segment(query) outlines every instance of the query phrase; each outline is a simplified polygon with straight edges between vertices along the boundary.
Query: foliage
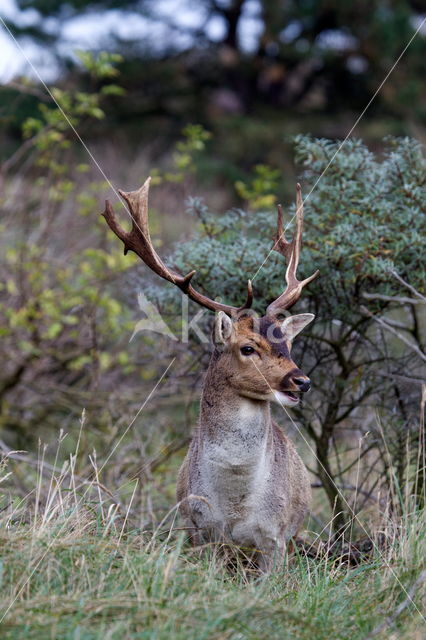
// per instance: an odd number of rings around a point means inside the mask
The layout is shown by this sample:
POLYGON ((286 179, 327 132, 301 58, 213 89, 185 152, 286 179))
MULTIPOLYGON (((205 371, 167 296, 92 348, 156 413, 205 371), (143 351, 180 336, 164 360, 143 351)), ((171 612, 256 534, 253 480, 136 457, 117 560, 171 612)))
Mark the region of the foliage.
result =
MULTIPOLYGON (((371 422, 362 419, 364 409, 370 411, 373 406, 395 431, 396 436, 390 452, 401 460, 407 438, 412 438, 414 448, 418 439, 415 421, 419 399, 419 374, 422 361, 423 337, 421 309, 414 303, 399 303, 402 281, 415 290, 424 288, 425 275, 422 248, 425 226, 424 204, 425 164, 420 145, 411 139, 389 140, 383 158, 378 158, 359 141, 351 139, 344 144, 301 136, 296 141, 296 158, 304 170, 303 178, 306 218, 304 241, 299 274, 306 277, 319 267, 322 276, 308 286, 298 309, 312 311, 318 316, 314 328, 298 343, 296 359, 313 378, 315 387, 306 405, 295 413, 314 447, 318 462, 316 473, 329 498, 331 509, 337 511, 335 522, 337 528, 345 529, 345 515, 350 513, 349 503, 336 488, 336 483, 348 484, 343 468, 348 464, 345 444, 340 452, 336 443, 340 429, 361 435, 362 447, 354 446, 352 450, 364 456, 373 448, 379 451, 377 475, 387 474, 386 452, 382 448, 380 432, 369 442, 367 434, 376 431, 371 422), (396 325, 404 334, 389 333, 396 325), (392 320, 396 307, 398 321, 392 320), (367 295, 372 297, 365 309, 367 295)), ((197 286, 231 304, 240 304, 244 299, 247 277, 253 280, 255 309, 262 314, 268 303, 283 290, 285 268, 281 256, 268 251, 267 239, 273 236, 273 215, 265 212, 245 213, 237 209, 219 217, 214 214, 198 199, 189 201, 189 212, 199 222, 192 239, 177 246, 168 260, 183 273, 197 269, 197 286)), ((170 288, 156 285, 154 290, 163 309, 175 303, 170 288)), ((288 227, 294 218, 294 205, 290 210, 288 227)), ((409 475, 400 479, 402 484, 411 482, 409 475)), ((364 480, 369 483, 370 468, 364 480)))
MULTIPOLYGON (((122 88, 109 80, 117 75, 118 71, 114 65, 121 60, 121 56, 102 52, 96 57, 87 52, 80 52, 79 56, 83 65, 89 72, 94 82, 101 81, 101 86, 90 92, 61 89, 55 87, 50 90, 56 104, 39 104, 40 115, 36 117, 30 117, 25 120, 22 130, 24 139, 30 139, 32 148, 36 152, 35 165, 46 168, 51 176, 57 180, 55 187, 59 193, 63 190, 63 197, 67 196, 72 186, 66 179, 61 181, 63 175, 69 168, 57 159, 58 154, 71 147, 72 129, 84 124, 86 119, 91 120, 98 120, 105 117, 105 113, 100 105, 105 95, 122 94, 122 88)), ((80 165, 80 172, 86 168, 80 165)))
MULTIPOLYGON (((116 75, 112 65, 118 58, 102 53, 97 59, 86 53, 84 60, 98 86, 91 92, 72 92, 53 88, 52 92, 61 107, 40 103, 40 117, 27 119, 23 128, 24 141, 21 152, 3 165, 3 175, 25 162, 18 177, 8 176, 2 199, 4 239, 8 244, 0 263, 2 282, 0 286, 1 356, 5 364, 0 377, 1 428, 7 437, 22 444, 49 428, 57 428, 58 420, 81 410, 79 405, 82 400, 90 412, 99 402, 100 388, 109 386, 119 377, 124 383, 135 370, 135 353, 129 354, 127 341, 132 327, 130 311, 114 293, 111 283, 120 281, 129 261, 117 252, 110 252, 104 226, 99 220, 87 233, 87 213, 93 214, 98 207, 98 192, 108 186, 104 181, 88 180, 82 185, 82 178, 91 168, 83 162, 70 169, 69 161, 74 155, 74 137, 69 121, 76 127, 103 117, 102 98, 114 85, 108 80, 116 75)), ((100 429, 106 428, 111 419, 97 406, 100 429)))
MULTIPOLYGON (((296 411, 275 416, 291 433, 313 475, 314 502, 307 536, 322 538, 326 544, 367 532, 386 534, 386 547, 356 569, 295 556, 287 567, 267 580, 250 581, 240 566, 230 575, 214 547, 202 555, 183 547, 183 538, 173 532, 176 472, 196 419, 200 380, 208 355, 195 341, 182 345, 143 333, 128 344, 134 325, 133 306, 141 286, 178 325, 176 292, 165 282, 153 284, 132 257, 125 257, 97 213, 108 186, 82 158, 70 124, 102 155, 103 170, 113 147, 114 176, 131 181, 153 163, 147 155, 125 162, 125 138, 149 143, 156 165, 154 179, 175 203, 199 175, 217 176, 215 185, 234 184, 248 211, 212 212, 199 197, 188 200, 188 216, 168 220, 167 228, 183 237, 167 260, 183 272, 197 267, 196 286, 235 305, 245 299, 247 277, 254 278, 255 306, 259 313, 283 289, 284 260, 269 250, 276 219, 272 211, 278 175, 272 167, 283 166, 283 134, 310 128, 305 114, 324 113, 330 127, 330 110, 363 108, 413 33, 412 14, 406 2, 390 4, 377 0, 367 5, 262 2, 261 34, 254 51, 244 51, 239 38, 249 2, 199 2, 209 18, 221 16, 226 26, 222 42, 210 43, 206 33, 191 30, 187 52, 177 51, 172 37, 160 52, 149 37, 142 43, 121 43, 124 55, 79 53, 81 68, 66 60, 67 77, 52 91, 70 122, 35 83, 22 79, 4 88, 1 115, 10 135, 2 151, 17 140, 17 124, 24 118, 24 140, 0 167, 3 253, 0 262, 1 449, 7 458, 0 463, 0 529, 3 549, 0 567, 3 595, 2 637, 143 637, 304 638, 364 638, 381 623, 386 625, 377 637, 415 638, 420 629, 416 610, 407 597, 424 559, 424 429, 417 419, 424 353, 423 260, 425 170, 420 144, 408 139, 389 139, 381 156, 358 141, 337 142, 300 136, 295 149, 306 201, 305 241, 299 274, 308 275, 319 266, 322 276, 308 287, 297 310, 317 313, 317 321, 294 346, 294 359, 313 380, 313 391, 296 411), (203 122, 215 136, 199 125, 188 126, 172 157, 161 158, 161 145, 169 147, 187 121, 203 122), (353 47, 339 50, 323 44, 332 31, 354 38, 353 47), (89 428, 78 429, 75 418, 86 407, 89 428), (70 457, 52 452, 53 433, 70 457), (5 442, 33 453, 12 452, 5 442), (34 442, 49 441, 39 447, 37 464, 34 442), (124 124, 133 128, 120 139, 124 124), (297 122, 282 117, 297 112, 297 122)), ((396 115, 398 131, 420 126, 425 112, 420 93, 425 40, 417 37, 395 69, 376 103, 381 132, 391 127, 382 113, 396 115)), ((152 18, 160 2, 20 0, 19 4, 65 20, 87 9, 132 8, 152 18)), ((41 23, 15 29, 16 36, 44 35, 41 23)), ((170 208, 156 202, 150 218, 156 235, 156 214, 170 208)), ((411 594, 420 610, 424 579, 411 594)), ((337 114, 329 135, 342 128, 337 114)), ((284 179, 293 174, 284 160, 284 179)), ((291 231, 292 205, 287 221, 291 231)))
POLYGON ((162 173, 158 168, 153 168, 151 172, 152 180, 152 185, 158 185, 165 181, 166 182, 177 183, 182 182, 187 178, 190 173, 195 173, 197 166, 197 157, 201 152, 205 150, 206 143, 211 137, 211 133, 206 130, 202 125, 194 124, 189 124, 182 130, 183 140, 178 141, 175 146, 175 150, 172 156, 173 170, 162 173))
MULTIPOLYGON (((378 0, 353 6, 349 3, 307 2, 277 3, 265 0, 253 4, 246 0, 230 0, 226 2, 202 0, 195 9, 188 0, 177 3, 177 11, 170 11, 170 5, 150 0, 59 0, 18 0, 18 6, 24 10, 32 7, 34 20, 27 26, 18 19, 8 23, 18 37, 31 37, 42 42, 49 42, 58 54, 63 56, 63 48, 57 46, 61 39, 61 30, 53 34, 48 17, 66 21, 82 15, 108 14, 112 9, 119 20, 130 20, 134 17, 143 18, 147 28, 143 38, 112 38, 112 46, 136 61, 134 81, 130 67, 128 80, 137 82, 135 97, 140 88, 141 61, 153 63, 160 59, 152 78, 150 69, 146 69, 144 75, 146 95, 151 95, 161 89, 168 97, 167 102, 172 111, 179 111, 180 101, 173 100, 177 94, 183 98, 189 113, 195 101, 205 112, 206 101, 198 101, 199 94, 212 88, 224 87, 236 96, 233 108, 250 112, 258 104, 289 109, 296 107, 309 111, 364 107, 413 35, 416 17, 421 15, 421 4, 413 0, 390 2, 378 0), (223 28, 212 37, 211 25, 218 22, 223 28), (184 18, 190 12, 193 17, 190 22, 184 18)), ((412 42, 387 81, 385 89, 378 99, 387 112, 424 120, 424 104, 421 98, 425 43, 421 35, 412 42)))
POLYGON ((254 176, 249 185, 242 181, 237 181, 234 185, 239 196, 247 201, 254 209, 259 210, 266 209, 272 206, 276 201, 276 197, 275 193, 280 179, 280 171, 272 168, 266 165, 256 165, 253 170, 254 176))
MULTIPOLYGON (((360 141, 348 140, 336 156, 340 143, 300 136, 296 141, 296 159, 305 169, 303 185, 306 199, 304 245, 300 266, 301 274, 309 275, 318 267, 322 276, 306 290, 305 295, 321 306, 316 309, 320 318, 345 320, 348 314, 358 314, 363 292, 374 291, 380 286, 382 293, 396 294, 399 286, 389 275, 391 270, 395 270, 421 290, 426 279, 421 251, 425 224, 424 208, 425 166, 420 144, 410 139, 390 140, 383 160, 374 156, 360 141)), ((238 208, 220 216, 210 211, 199 198, 188 200, 188 213, 199 222, 193 239, 176 247, 169 260, 184 273, 195 267, 200 285, 206 290, 218 293, 231 303, 243 297, 247 278, 253 279, 256 307, 259 311, 266 308, 268 302, 279 294, 283 281, 283 258, 269 251, 268 241, 274 233, 275 216, 266 210, 248 214, 238 208)), ((257 207, 260 188, 254 187, 247 194, 250 206, 257 207)), ((290 234, 295 211, 294 204, 289 209, 287 226, 290 234)), ((268 170, 275 180, 275 170, 268 170)))
POLYGON ((389 275, 392 270, 396 271, 416 288, 423 289, 425 280, 425 266, 421 256, 422 237, 426 231, 424 197, 426 185, 425 162, 420 143, 408 138, 388 140, 382 159, 376 157, 358 140, 348 140, 342 149, 340 143, 300 136, 296 140, 296 159, 305 169, 304 175, 309 193, 306 210, 308 228, 303 261, 308 273, 316 265, 323 275, 310 291, 314 297, 322 299, 321 316, 345 319, 350 312, 357 314, 362 292, 378 290, 389 295, 399 292, 399 284, 389 275))
MULTIPOLYGON (((173 531, 174 511, 154 528, 140 526, 140 505, 133 500, 139 494, 137 485, 129 486, 126 495, 79 474, 73 468, 74 453, 69 467, 43 473, 43 461, 30 474, 38 491, 34 500, 19 497, 12 483, 22 475, 23 462, 13 461, 13 453, 2 461, 2 486, 6 483, 14 499, 1 498, 0 533, 2 544, 2 594, 1 599, 2 639, 58 637, 70 640, 77 637, 94 640, 107 637, 113 640, 144 638, 152 639, 251 638, 327 640, 331 637, 362 640, 371 632, 380 640, 394 633, 402 640, 413 640, 421 635, 425 585, 424 559, 425 555, 424 513, 408 513, 396 528, 389 521, 384 529, 388 535, 387 547, 377 551, 368 561, 352 569, 342 564, 295 555, 272 575, 264 578, 250 575, 238 564, 231 573, 214 544, 205 548, 203 554, 185 547, 182 531, 173 531)), ((142 488, 142 505, 151 501, 149 484, 142 488)), ((103 477, 99 460, 96 466, 96 478, 103 477)))
MULTIPOLYGON (((76 54, 83 66, 90 74, 92 78, 97 81, 109 80, 118 76, 120 73, 116 66, 123 61, 123 55, 104 51, 99 52, 96 56, 89 51, 77 50, 76 54)), ((123 95, 123 90, 121 86, 109 83, 103 85, 100 90, 100 94, 107 95, 113 94, 118 95, 123 95)))

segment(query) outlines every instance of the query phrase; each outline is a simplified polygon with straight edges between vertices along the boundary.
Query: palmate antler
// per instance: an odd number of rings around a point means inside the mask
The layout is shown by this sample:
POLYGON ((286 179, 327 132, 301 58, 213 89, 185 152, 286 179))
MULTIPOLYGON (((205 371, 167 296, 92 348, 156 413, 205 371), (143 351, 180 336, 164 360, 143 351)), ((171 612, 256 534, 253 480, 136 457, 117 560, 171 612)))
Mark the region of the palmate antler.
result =
POLYGON ((286 279, 287 286, 284 292, 274 301, 267 308, 266 315, 276 316, 279 312, 291 308, 299 299, 301 295, 303 287, 316 278, 319 274, 318 270, 309 277, 301 281, 297 280, 296 273, 299 261, 302 241, 303 225, 303 202, 301 192, 301 186, 297 182, 296 207, 296 229, 290 242, 286 240, 283 228, 282 207, 278 204, 277 221, 277 231, 274 237, 274 243, 272 249, 286 257, 287 262, 286 279))
MULTIPOLYGON (((106 201, 103 215, 110 228, 124 244, 124 254, 130 250, 136 253, 149 268, 163 278, 175 285, 192 300, 204 307, 214 311, 223 311, 229 315, 234 316, 251 307, 253 298, 251 280, 248 281, 248 289, 246 303, 240 307, 229 306, 211 299, 199 292, 192 286, 191 281, 196 272, 194 269, 184 276, 167 267, 158 255, 153 246, 150 236, 148 218, 148 200, 150 177, 139 190, 130 192, 118 191, 128 205, 132 221, 132 227, 129 232, 124 230, 117 220, 111 204, 106 201)), ((296 230, 290 243, 285 238, 283 229, 282 210, 281 205, 278 206, 277 228, 272 249, 285 256, 288 264, 286 272, 287 287, 279 297, 267 307, 266 314, 273 316, 291 307, 297 302, 301 295, 303 287, 318 276, 319 271, 302 281, 298 281, 296 275, 300 255, 303 227, 303 204, 300 184, 297 184, 296 215, 296 230)))
POLYGON ((130 192, 119 191, 119 193, 127 203, 132 220, 132 227, 130 232, 125 231, 118 222, 112 207, 107 199, 103 215, 110 228, 124 244, 124 254, 130 250, 136 253, 147 266, 157 274, 175 285, 192 300, 204 307, 214 311, 223 311, 231 316, 251 307, 253 298, 251 281, 248 281, 248 289, 246 303, 239 308, 223 304, 206 296, 199 292, 192 286, 191 281, 196 272, 194 269, 184 276, 167 267, 155 251, 150 236, 148 218, 148 199, 150 180, 149 177, 139 190, 130 192))

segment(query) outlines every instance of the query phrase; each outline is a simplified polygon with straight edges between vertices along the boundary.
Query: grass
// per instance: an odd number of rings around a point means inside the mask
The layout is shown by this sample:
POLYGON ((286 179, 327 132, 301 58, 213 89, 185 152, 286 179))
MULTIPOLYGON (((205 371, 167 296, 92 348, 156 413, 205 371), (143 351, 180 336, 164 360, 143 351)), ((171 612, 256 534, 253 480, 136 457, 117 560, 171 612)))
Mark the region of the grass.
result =
POLYGON ((426 632, 423 614, 426 595, 425 565, 426 549, 424 512, 405 513, 386 549, 355 569, 333 565, 325 559, 315 560, 296 555, 290 558, 287 565, 269 576, 249 579, 241 567, 230 573, 214 546, 201 552, 188 548, 175 520, 175 511, 152 532, 143 532, 134 525, 132 506, 136 485, 124 512, 100 498, 99 487, 78 487, 75 477, 64 472, 48 477, 39 472, 35 493, 20 501, 5 499, 0 515, 1 563, 0 637, 4 640, 27 638, 73 640, 118 639, 193 640, 212 639, 295 639, 308 640, 391 638, 420 640, 426 632), (412 602, 407 595, 411 588, 412 602))

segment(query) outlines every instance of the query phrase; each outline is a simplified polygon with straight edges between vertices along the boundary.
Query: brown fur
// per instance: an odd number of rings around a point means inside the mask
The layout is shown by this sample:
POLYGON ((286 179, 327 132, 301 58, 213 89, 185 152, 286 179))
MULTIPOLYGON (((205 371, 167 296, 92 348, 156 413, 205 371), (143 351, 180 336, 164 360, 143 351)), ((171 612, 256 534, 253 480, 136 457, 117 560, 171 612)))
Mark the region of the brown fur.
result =
POLYGON ((196 544, 208 541, 225 541, 253 550, 261 569, 268 570, 284 555, 288 542, 301 528, 311 498, 308 474, 293 444, 271 419, 269 404, 274 392, 279 392, 279 397, 286 398, 285 392, 300 389, 294 380, 308 380, 290 358, 291 340, 288 335, 279 335, 280 323, 274 323, 279 340, 268 340, 266 328, 271 326, 271 319, 263 319, 256 325, 250 317, 233 323, 223 316, 216 321, 216 345, 204 383, 199 424, 179 473, 177 488, 177 500, 181 503, 180 509, 188 527, 193 528, 192 541, 196 544), (251 356, 242 355, 241 347, 251 346, 257 351, 251 356))

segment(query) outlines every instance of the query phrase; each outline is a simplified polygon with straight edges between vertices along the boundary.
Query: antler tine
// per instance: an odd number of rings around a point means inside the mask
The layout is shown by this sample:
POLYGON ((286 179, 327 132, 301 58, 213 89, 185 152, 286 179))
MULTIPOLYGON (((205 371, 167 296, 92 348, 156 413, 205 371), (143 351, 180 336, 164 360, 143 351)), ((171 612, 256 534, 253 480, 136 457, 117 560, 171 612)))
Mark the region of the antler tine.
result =
POLYGON ((241 311, 245 309, 250 309, 252 305, 253 299, 253 294, 252 281, 249 279, 247 282, 247 296, 245 304, 240 309, 241 311))
POLYGON ((130 250, 137 254, 147 266, 161 277, 174 284, 193 300, 202 306, 214 311, 222 310, 230 316, 251 306, 252 300, 252 292, 251 283, 249 282, 246 304, 239 308, 223 304, 206 296, 195 290, 190 282, 197 271, 193 270, 184 276, 166 266, 158 255, 153 246, 149 231, 148 212, 148 199, 150 182, 151 178, 148 178, 139 190, 130 192, 119 191, 119 193, 127 203, 132 220, 132 227, 129 232, 124 230, 118 222, 113 209, 109 201, 105 202, 105 210, 102 214, 110 228, 124 244, 124 251, 125 255, 130 250))
POLYGON ((274 315, 281 311, 289 309, 297 302, 301 295, 303 287, 316 278, 319 274, 318 270, 309 277, 301 281, 297 280, 296 274, 299 262, 302 242, 303 224, 303 203, 301 189, 301 185, 297 182, 296 191, 296 229, 290 242, 285 239, 283 228, 282 207, 278 204, 277 215, 277 231, 274 237, 274 241, 273 250, 285 256, 287 261, 286 280, 287 286, 284 292, 274 301, 267 308, 266 314, 274 315))

